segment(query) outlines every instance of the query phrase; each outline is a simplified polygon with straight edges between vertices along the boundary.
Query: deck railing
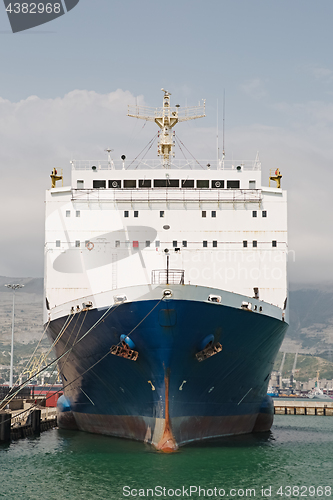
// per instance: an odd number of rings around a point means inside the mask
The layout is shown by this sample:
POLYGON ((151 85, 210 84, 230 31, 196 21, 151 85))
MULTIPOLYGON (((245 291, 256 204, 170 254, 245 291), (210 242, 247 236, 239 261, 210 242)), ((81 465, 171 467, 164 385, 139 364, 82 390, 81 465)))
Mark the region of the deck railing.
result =
MULTIPOLYGON (((160 169, 165 170, 162 159, 139 159, 133 160, 128 159, 124 160, 71 160, 72 170, 95 170, 93 171, 109 170, 160 169)), ((197 170, 232 170, 239 171, 241 170, 250 171, 254 170, 261 171, 261 162, 257 160, 244 160, 240 161, 226 160, 214 160, 178 159, 171 159, 169 168, 174 169, 197 170)))
POLYGON ((147 189, 141 188, 136 189, 72 189, 72 200, 95 201, 133 202, 137 201, 148 202, 148 203, 157 201, 170 202, 214 202, 245 203, 249 202, 260 203, 262 199, 262 193, 261 189, 197 189, 193 188, 189 189, 171 188, 166 189, 162 188, 147 189))
POLYGON ((184 275, 185 271, 183 270, 171 269, 162 269, 158 270, 153 270, 152 273, 152 284, 161 284, 165 285, 180 284, 184 284, 184 275))

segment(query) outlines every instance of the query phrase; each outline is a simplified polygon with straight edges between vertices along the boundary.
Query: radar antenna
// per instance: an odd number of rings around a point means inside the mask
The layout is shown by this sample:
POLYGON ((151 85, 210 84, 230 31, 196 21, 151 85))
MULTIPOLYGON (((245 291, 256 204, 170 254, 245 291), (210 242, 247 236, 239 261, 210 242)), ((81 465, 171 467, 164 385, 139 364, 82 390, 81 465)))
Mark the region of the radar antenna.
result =
POLYGON ((170 99, 171 93, 162 88, 161 90, 164 92, 162 108, 154 108, 136 105, 128 105, 128 111, 127 116, 133 117, 149 121, 153 121, 158 125, 160 129, 158 145, 158 155, 163 157, 163 168, 170 168, 170 157, 174 157, 173 147, 174 143, 172 129, 179 122, 205 117, 205 99, 202 105, 187 107, 180 109, 180 106, 170 107, 170 99))

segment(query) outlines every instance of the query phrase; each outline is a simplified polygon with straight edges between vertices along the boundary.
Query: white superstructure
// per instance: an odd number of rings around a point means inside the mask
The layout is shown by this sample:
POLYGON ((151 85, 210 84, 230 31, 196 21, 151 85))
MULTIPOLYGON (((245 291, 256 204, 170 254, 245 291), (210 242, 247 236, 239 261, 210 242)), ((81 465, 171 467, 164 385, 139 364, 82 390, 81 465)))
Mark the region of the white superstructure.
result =
MULTIPOLYGON (((261 187, 261 162, 193 161, 169 160, 172 154, 171 123, 159 122, 161 113, 157 113, 156 123, 167 128, 165 137, 161 131, 159 150, 161 160, 133 162, 124 158, 118 161, 72 161, 72 186, 51 188, 46 195, 45 290, 49 314, 56 310, 61 314, 68 314, 71 307, 91 301, 94 308, 112 305, 106 302, 132 287, 143 286, 150 290, 167 283, 206 287, 216 290, 227 291, 253 298, 257 310, 261 301, 276 306, 282 311, 286 309, 287 285, 286 267, 287 257, 287 223, 286 192, 276 187, 261 187)), ((201 117, 200 113, 193 113, 192 118, 201 117)), ((175 109, 178 114, 178 108, 170 108, 170 117, 175 109)))

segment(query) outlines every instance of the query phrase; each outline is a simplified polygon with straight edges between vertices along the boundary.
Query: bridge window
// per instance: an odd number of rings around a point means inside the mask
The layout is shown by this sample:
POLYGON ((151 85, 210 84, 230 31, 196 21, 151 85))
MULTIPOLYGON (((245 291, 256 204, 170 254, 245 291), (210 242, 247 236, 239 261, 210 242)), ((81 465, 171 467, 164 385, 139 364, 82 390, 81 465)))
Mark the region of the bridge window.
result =
POLYGON ((115 242, 115 246, 116 248, 120 247, 120 240, 116 240, 115 242))
POLYGON ((98 189, 102 188, 106 188, 106 180, 93 180, 93 188, 98 188, 98 189))
POLYGON ((80 211, 76 211, 76 217, 80 217, 80 211))
POLYGON ((185 249, 187 246, 187 241, 185 240, 182 241, 182 245, 185 249))
POLYGON ((150 247, 151 242, 148 240, 146 240, 145 246, 148 247, 150 247))
POLYGON ((232 189, 236 189, 240 188, 240 181, 238 180, 228 180, 227 183, 227 188, 232 189))
POLYGON ((197 188, 209 188, 209 180, 197 180, 197 188))
POLYGON ((179 186, 179 179, 154 179, 154 187, 161 188, 178 188, 179 186))
POLYGON ((164 211, 160 211, 160 216, 162 219, 165 215, 165 212, 164 211))
POLYGON ((211 213, 211 217, 216 218, 216 211, 212 211, 211 213))
POLYGON ((277 242, 278 241, 274 240, 272 242, 272 247, 277 247, 277 242))
POLYGON ((124 180, 124 188, 129 188, 131 189, 136 188, 136 180, 124 180))
POLYGON ((161 241, 157 240, 155 242, 155 247, 158 248, 160 247, 160 242, 161 241))
POLYGON ((60 240, 56 240, 56 247, 60 247, 60 240))
POLYGON ((208 245, 208 243, 205 239, 203 242, 203 246, 205 249, 208 245))
POLYGON ((250 180, 249 183, 249 189, 256 189, 256 181, 254 180, 250 180))
POLYGON ((174 248, 177 247, 177 242, 175 239, 173 242, 173 246, 174 248))
POLYGON ((78 240, 75 241, 75 246, 76 248, 80 247, 80 241, 78 240))
POLYGON ((257 211, 252 211, 252 217, 257 217, 257 211))
POLYGON ((182 180, 181 185, 182 188, 194 188, 194 180, 185 179, 187 180, 182 180))
POLYGON ((247 248, 247 242, 245 239, 243 242, 243 247, 246 248, 247 248))
POLYGON ((252 243, 253 248, 257 248, 257 242, 255 239, 252 243))
POLYGON ((83 189, 84 187, 84 180, 77 180, 77 189, 83 189))
POLYGON ((262 217, 267 217, 267 211, 265 210, 263 211, 262 212, 262 217))
POLYGON ((134 211, 134 216, 136 219, 139 215, 139 212, 138 211, 134 211))
POLYGON ((213 248, 217 248, 217 242, 215 239, 213 242, 213 248))
POLYGON ((66 217, 70 217, 71 213, 69 210, 66 210, 66 217))
POLYGON ((202 217, 205 218, 206 216, 206 211, 202 211, 202 217))
POLYGON ((142 179, 144 180, 139 180, 139 188, 151 188, 151 180, 149 179, 142 179))
POLYGON ((124 216, 125 218, 129 217, 129 211, 124 211, 124 216))

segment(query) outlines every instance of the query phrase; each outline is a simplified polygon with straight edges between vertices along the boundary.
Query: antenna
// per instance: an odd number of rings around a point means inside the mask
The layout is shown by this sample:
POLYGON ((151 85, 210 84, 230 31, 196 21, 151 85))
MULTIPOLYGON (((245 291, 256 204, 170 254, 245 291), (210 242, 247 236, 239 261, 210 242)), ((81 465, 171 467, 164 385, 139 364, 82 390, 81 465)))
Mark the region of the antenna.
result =
POLYGON ((224 167, 225 149, 225 90, 224 88, 223 101, 223 148, 222 155, 223 167, 224 167))
POLYGON ((170 93, 166 90, 162 88, 162 92, 164 92, 162 108, 153 108, 140 106, 136 105, 136 106, 129 105, 127 115, 148 121, 152 121, 156 123, 160 129, 158 147, 158 155, 163 157, 163 168, 170 168, 170 157, 174 157, 174 152, 172 151, 174 144, 172 132, 172 129, 177 123, 203 117, 205 116, 205 99, 202 105, 182 108, 178 104, 174 107, 170 107, 170 93))
POLYGON ((217 167, 218 169, 219 161, 219 138, 218 121, 218 98, 217 101, 217 116, 216 121, 217 123, 216 127, 216 131, 217 145, 216 143, 217 151, 217 167))

